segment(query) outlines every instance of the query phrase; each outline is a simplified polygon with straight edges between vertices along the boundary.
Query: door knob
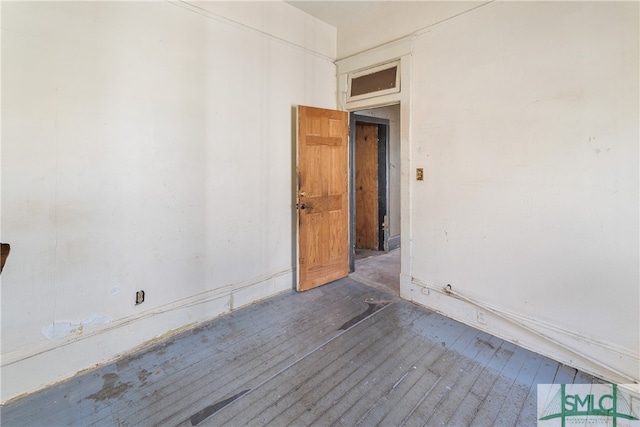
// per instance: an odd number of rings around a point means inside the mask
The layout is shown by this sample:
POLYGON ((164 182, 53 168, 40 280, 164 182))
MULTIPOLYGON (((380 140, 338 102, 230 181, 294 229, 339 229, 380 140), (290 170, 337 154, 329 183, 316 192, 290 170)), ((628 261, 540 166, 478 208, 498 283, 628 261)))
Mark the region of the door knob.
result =
POLYGON ((301 204, 300 207, 300 209, 305 209, 306 207, 306 205, 305 204, 301 204))

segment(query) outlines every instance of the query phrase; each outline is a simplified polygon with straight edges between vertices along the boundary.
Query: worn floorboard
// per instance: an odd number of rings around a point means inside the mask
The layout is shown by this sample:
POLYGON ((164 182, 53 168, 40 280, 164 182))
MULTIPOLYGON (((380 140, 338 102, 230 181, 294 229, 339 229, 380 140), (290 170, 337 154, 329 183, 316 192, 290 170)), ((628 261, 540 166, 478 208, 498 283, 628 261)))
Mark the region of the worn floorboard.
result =
POLYGON ((258 426, 262 425, 409 426, 487 426, 536 425, 536 385, 543 383, 593 382, 597 379, 507 342, 402 300, 381 288, 372 288, 348 278, 304 293, 288 292, 224 316, 119 360, 3 406, 0 410, 2 426, 112 426, 164 425, 169 426, 258 426))

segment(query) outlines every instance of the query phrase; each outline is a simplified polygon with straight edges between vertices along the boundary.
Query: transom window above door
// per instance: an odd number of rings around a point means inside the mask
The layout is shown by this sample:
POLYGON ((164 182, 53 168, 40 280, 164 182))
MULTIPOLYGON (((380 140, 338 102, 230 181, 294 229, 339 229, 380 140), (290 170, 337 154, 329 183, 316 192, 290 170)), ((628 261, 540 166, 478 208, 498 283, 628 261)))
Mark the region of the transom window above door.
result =
POLYGON ((349 80, 348 101, 352 101, 400 92, 400 83, 399 62, 394 62, 385 64, 349 74, 348 82, 349 80))

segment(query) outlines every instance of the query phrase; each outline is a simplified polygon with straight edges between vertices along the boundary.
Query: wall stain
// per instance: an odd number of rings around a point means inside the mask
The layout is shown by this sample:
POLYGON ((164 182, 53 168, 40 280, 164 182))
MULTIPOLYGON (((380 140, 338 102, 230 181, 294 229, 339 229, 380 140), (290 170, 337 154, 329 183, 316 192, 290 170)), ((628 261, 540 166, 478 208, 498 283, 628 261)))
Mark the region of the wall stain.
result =
POLYGON ((115 399, 120 397, 125 391, 131 387, 131 383, 119 383, 119 376, 114 373, 109 373, 102 376, 104 382, 103 387, 100 391, 91 395, 86 398, 91 399, 98 401, 102 401, 110 399, 115 399))
POLYGON ((226 406, 250 391, 250 389, 246 389, 231 397, 215 403, 215 404, 208 406, 190 417, 190 421, 192 426, 194 426, 200 423, 206 419, 226 406))

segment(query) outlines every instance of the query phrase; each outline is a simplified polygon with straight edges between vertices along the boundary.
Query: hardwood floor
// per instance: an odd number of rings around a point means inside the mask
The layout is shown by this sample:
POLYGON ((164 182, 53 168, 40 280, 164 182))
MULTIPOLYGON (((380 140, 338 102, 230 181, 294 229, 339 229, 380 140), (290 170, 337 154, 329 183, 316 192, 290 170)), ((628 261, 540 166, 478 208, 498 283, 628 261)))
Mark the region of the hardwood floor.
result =
POLYGON ((401 249, 400 248, 387 252, 363 250, 356 250, 355 271, 349 276, 357 281, 390 293, 397 296, 400 296, 400 285, 399 280, 401 269, 401 261, 400 259, 401 249))
POLYGON ((346 278, 304 293, 288 292, 237 311, 122 359, 1 407, 2 426, 114 425, 255 426, 360 425, 403 426, 444 425, 508 426, 536 424, 536 385, 540 383, 593 382, 594 378, 514 345, 402 300, 395 296, 346 278))

